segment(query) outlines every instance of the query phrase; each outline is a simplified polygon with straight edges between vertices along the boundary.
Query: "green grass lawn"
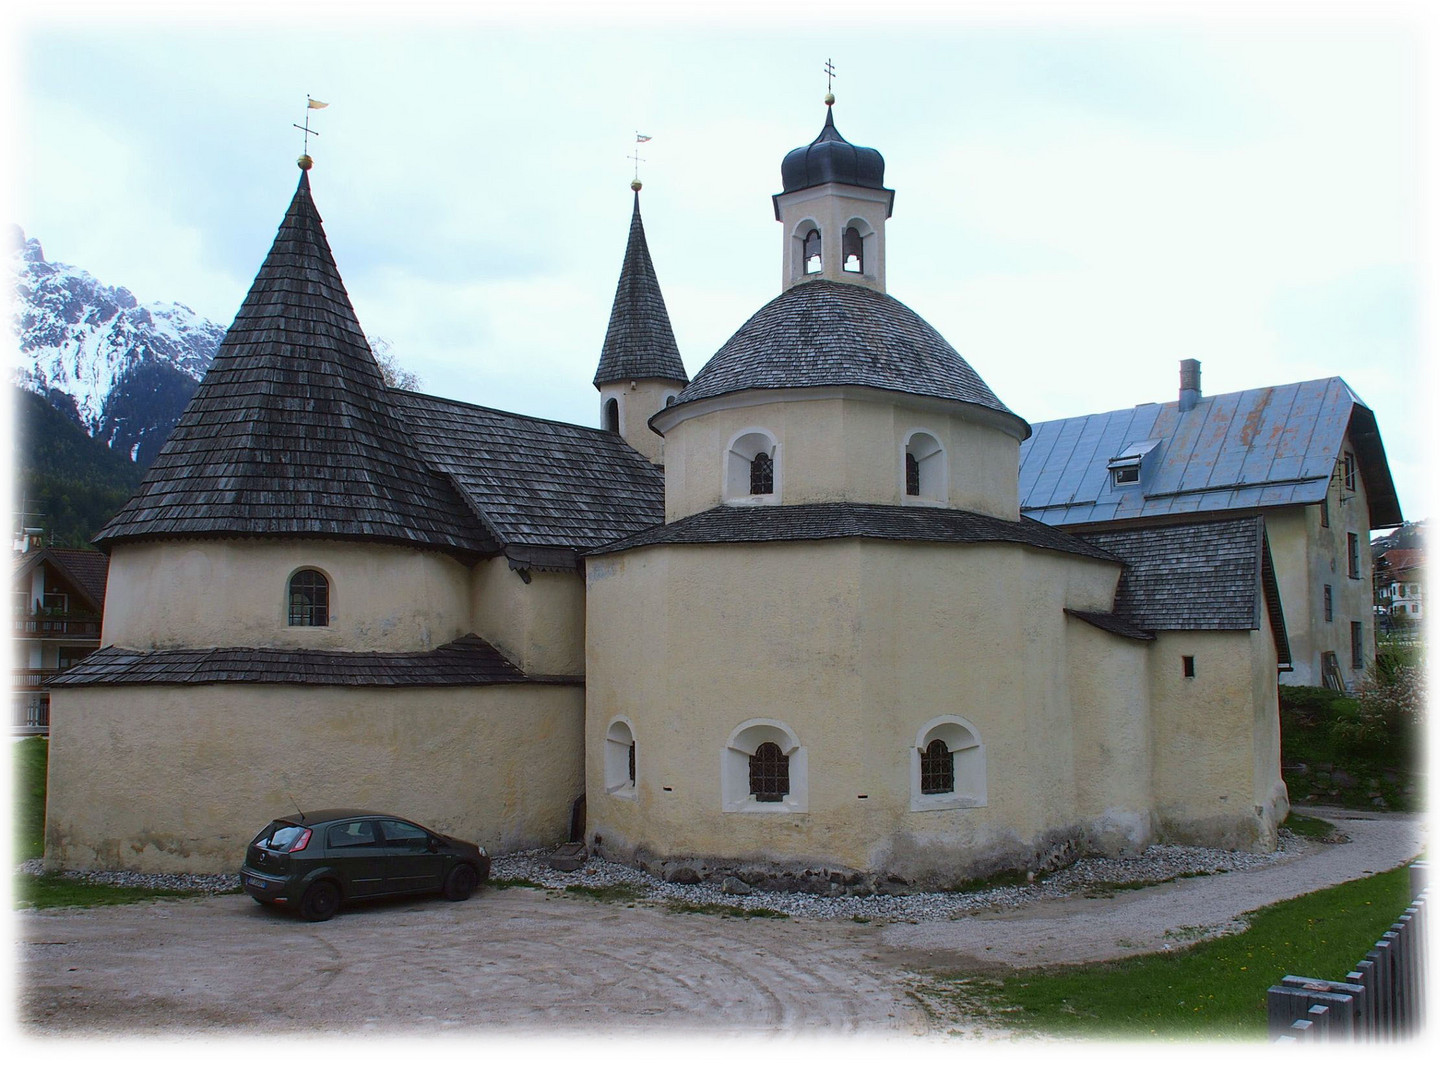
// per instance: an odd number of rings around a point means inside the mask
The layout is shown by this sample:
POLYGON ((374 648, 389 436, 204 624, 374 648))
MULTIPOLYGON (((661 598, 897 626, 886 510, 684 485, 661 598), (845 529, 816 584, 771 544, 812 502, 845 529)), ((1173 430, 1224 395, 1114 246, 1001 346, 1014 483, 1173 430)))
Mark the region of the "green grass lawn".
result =
POLYGON ((74 880, 52 873, 37 875, 16 872, 12 878, 14 908, 20 909, 38 909, 62 907, 84 907, 127 904, 156 899, 175 899, 212 894, 197 890, 172 890, 100 884, 74 880))
POLYGON ((12 757, 14 806, 15 812, 13 839, 16 863, 43 856, 46 784, 48 752, 48 739, 35 736, 16 740, 12 757))
POLYGON ((1244 933, 1203 942, 1176 952, 1110 962, 1024 972, 998 980, 964 980, 955 987, 958 997, 984 1005, 1000 1023, 1033 1032, 1107 1039, 1263 1039, 1267 1031, 1266 990, 1288 973, 1341 981, 1410 903, 1408 868, 1402 867, 1258 910, 1244 933))

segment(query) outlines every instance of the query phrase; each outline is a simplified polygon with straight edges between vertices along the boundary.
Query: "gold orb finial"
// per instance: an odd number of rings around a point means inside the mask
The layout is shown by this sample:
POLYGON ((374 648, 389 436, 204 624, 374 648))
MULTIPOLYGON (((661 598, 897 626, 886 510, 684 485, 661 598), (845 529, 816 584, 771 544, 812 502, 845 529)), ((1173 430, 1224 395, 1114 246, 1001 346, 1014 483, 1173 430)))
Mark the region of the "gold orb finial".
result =
POLYGON ((835 96, 831 93, 827 93, 824 100, 827 106, 832 106, 835 102, 835 96))
POLYGON ((639 192, 642 188, 642 183, 637 179, 631 181, 632 182, 630 186, 632 191, 639 192))
POLYGON ((313 159, 307 154, 302 154, 297 160, 298 167, 305 171, 309 171, 313 165, 313 159))

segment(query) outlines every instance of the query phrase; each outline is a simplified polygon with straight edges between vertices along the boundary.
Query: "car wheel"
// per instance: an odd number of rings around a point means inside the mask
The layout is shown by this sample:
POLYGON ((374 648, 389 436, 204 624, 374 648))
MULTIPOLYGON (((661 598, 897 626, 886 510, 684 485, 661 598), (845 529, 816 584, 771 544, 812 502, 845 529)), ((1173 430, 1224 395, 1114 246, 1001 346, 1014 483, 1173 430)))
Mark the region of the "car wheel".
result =
POLYGON ((455 866, 446 878, 443 889, 443 895, 450 901, 462 901, 468 898, 473 892, 478 882, 478 875, 474 867, 467 863, 462 863, 455 866))
POLYGON ((328 920, 337 912, 340 902, 340 894, 336 885, 328 880, 314 883, 303 895, 299 910, 301 917, 307 921, 316 922, 328 920))

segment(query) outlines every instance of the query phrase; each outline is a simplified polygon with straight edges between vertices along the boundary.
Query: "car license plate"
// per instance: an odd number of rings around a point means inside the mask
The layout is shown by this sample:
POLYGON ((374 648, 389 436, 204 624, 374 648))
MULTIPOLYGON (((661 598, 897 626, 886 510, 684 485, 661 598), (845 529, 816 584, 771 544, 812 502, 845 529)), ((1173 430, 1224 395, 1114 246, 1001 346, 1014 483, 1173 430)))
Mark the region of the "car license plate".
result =
POLYGON ((263 890, 267 888, 267 883, 260 879, 251 876, 248 880, 248 884, 253 888, 259 890, 263 890))

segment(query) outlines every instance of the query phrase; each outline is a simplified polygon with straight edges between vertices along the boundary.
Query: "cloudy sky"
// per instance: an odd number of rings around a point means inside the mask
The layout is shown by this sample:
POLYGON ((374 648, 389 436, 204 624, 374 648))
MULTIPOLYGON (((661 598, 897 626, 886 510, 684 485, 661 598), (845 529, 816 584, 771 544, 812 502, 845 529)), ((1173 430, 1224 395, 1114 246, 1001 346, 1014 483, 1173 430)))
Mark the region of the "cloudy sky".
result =
POLYGON ((388 342, 430 393, 586 424, 598 420, 593 377, 627 236, 635 131, 654 136, 641 150, 642 207, 654 262, 690 374, 780 287, 780 234, 771 209, 783 153, 814 138, 824 120, 825 58, 835 60, 836 125, 849 140, 881 149, 897 199, 888 231, 888 289, 941 331, 1011 408, 1033 422, 1174 397, 1181 358, 1200 358, 1207 394, 1339 374, 1376 411, 1406 516, 1430 514, 1426 393, 1422 211, 1428 26, 1408 6, 1204 5, 981 4, 941 9, 835 2, 723 8, 533 6, 503 18, 504 9, 305 4, 200 7, 49 5, 12 24, 10 219, 41 241, 49 259, 79 266, 148 300, 178 300, 227 325, 259 267, 294 188, 306 94, 331 103, 312 119, 313 193, 363 328, 388 342))

